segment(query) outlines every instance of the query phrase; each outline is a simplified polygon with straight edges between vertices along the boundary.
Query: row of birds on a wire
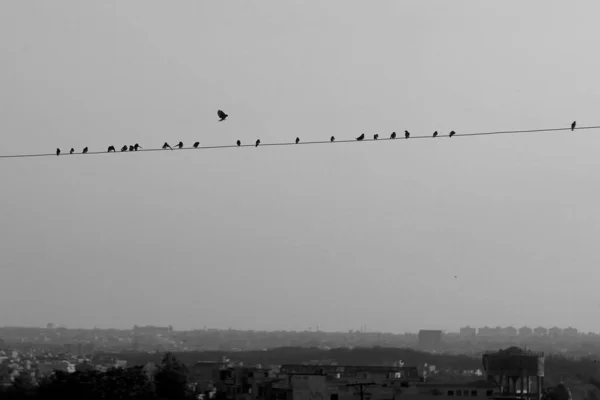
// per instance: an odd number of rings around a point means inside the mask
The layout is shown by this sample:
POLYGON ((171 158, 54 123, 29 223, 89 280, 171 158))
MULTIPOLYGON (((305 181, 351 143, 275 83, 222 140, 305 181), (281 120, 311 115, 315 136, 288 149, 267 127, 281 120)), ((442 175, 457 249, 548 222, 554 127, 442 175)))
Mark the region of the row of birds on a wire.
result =
MULTIPOLYGON (((134 145, 125 145, 119 150, 122 152, 144 150, 138 143, 134 145)), ((228 116, 224 111, 218 109, 217 114, 219 118, 219 122, 225 121, 228 116)), ((165 151, 167 149, 174 150, 166 141, 162 147, 165 151)), ((107 152, 116 152, 116 148, 112 145, 108 147, 107 152)), ((365 139, 365 135, 364 133, 354 139, 361 141, 365 139)), ((181 149, 184 147, 182 140, 174 147, 181 149)), ((404 135, 405 139, 410 139, 410 132, 405 130, 404 135)), ((576 121, 573 121, 571 125, 571 132, 576 128, 576 121)), ((392 132, 389 139, 396 139, 396 132, 392 132)), ((448 135, 448 137, 453 137, 456 133, 453 129, 448 135)), ((201 142, 195 142, 192 148, 198 148, 201 142)), ((261 144, 260 139, 257 139, 255 143, 255 148, 261 144)), ((86 147, 82 150, 82 154, 86 154, 88 151, 88 147, 86 147)), ((379 135, 374 133, 373 138, 375 140, 379 139, 379 135)), ((58 157, 61 153, 60 148, 57 148, 56 153, 58 157)), ((70 148, 69 154, 74 154, 75 152, 74 148, 70 148)), ((438 136, 438 131, 435 131, 432 136, 434 138, 438 136)), ((331 143, 335 141, 335 137, 331 135, 330 139, 331 143)), ((296 144, 300 143, 300 139, 298 136, 295 140, 296 144)), ((237 146, 241 146, 242 144, 240 140, 236 141, 237 146)))

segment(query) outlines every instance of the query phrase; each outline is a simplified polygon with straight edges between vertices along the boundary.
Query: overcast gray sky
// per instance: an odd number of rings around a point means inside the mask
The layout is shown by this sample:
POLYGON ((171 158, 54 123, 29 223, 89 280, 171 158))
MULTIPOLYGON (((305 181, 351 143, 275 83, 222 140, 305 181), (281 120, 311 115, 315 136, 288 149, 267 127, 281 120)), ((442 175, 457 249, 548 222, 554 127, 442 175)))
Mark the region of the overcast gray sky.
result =
MULTIPOLYGON (((0 324, 41 326, 51 322, 72 327, 130 327, 134 324, 173 325, 175 329, 210 327, 253 329, 303 329, 318 324, 325 330, 367 329, 393 332, 429 328, 453 330, 463 325, 559 325, 600 332, 599 260, 600 208, 600 133, 593 131, 566 132, 351 144, 144 153, 110 156, 49 157, 0 160, 0 324)), ((435 129, 443 133, 567 127, 576 119, 579 125, 600 125, 600 58, 598 48, 600 3, 596 1, 324 1, 104 1, 56 0, 51 2, 7 0, 0 3, 0 154, 91 148, 91 152, 138 142, 144 147, 161 147, 164 141, 213 145, 260 141, 351 139, 363 132, 387 136, 393 131, 429 136, 435 129), (231 115, 225 123, 216 122, 219 107, 231 115)))

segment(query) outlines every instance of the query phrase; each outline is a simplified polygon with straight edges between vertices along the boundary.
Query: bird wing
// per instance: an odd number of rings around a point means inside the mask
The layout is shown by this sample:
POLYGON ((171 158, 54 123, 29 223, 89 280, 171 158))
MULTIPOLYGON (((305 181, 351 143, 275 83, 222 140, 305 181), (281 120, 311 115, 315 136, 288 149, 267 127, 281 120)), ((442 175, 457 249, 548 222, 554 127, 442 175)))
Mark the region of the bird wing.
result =
POLYGON ((222 110, 218 110, 218 113, 217 111, 219 118, 225 118, 226 116, 226 115, 222 110))

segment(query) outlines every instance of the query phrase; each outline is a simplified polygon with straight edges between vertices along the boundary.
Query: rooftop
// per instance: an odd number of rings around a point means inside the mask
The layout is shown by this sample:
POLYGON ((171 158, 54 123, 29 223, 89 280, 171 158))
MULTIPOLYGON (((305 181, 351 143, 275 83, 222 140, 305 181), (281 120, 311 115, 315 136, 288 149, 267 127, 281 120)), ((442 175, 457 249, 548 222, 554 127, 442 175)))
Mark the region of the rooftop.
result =
POLYGON ((429 387, 434 388, 471 388, 492 389, 495 387, 494 383, 484 380, 480 380, 476 381, 450 382, 441 382, 421 383, 417 383, 416 386, 423 388, 429 387))

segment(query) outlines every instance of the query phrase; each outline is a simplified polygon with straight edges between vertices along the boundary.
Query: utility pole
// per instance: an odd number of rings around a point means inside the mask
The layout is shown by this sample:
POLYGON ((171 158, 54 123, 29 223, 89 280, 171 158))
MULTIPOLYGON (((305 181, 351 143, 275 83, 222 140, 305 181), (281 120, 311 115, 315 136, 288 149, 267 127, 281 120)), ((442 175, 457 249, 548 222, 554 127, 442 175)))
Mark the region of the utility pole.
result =
POLYGON ((368 383, 363 383, 345 384, 347 385, 345 386, 358 388, 360 396, 360 400, 364 400, 364 396, 365 394, 369 394, 365 388, 365 387, 374 386, 377 384, 374 382, 370 382, 368 383))

